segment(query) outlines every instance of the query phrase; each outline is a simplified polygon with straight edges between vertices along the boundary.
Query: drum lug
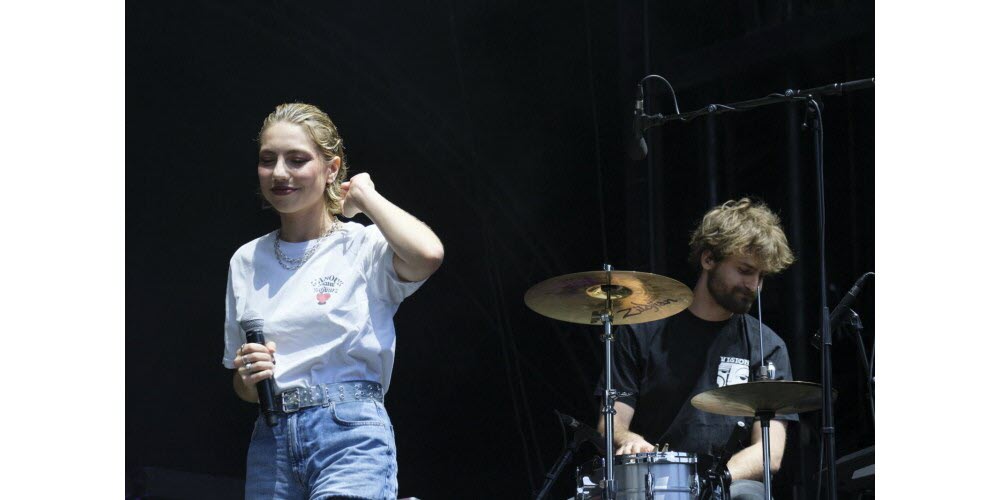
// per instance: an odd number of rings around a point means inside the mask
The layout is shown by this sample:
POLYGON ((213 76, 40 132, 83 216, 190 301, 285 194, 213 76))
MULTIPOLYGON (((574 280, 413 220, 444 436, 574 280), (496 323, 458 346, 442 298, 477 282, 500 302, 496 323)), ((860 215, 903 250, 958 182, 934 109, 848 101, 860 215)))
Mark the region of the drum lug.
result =
POLYGON ((647 472, 645 476, 645 494, 646 500, 653 500, 654 496, 654 477, 651 472, 647 472))

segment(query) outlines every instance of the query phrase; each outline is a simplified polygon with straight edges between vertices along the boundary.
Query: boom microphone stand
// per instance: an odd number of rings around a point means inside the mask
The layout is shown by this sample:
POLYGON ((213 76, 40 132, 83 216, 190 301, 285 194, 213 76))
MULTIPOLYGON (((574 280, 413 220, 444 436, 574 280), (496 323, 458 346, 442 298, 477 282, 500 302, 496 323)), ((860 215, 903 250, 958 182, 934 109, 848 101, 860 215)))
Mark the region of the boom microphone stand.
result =
POLYGON ((582 444, 589 441, 593 443, 599 450, 602 445, 601 438, 595 430, 581 423, 575 419, 569 416, 556 411, 562 423, 569 426, 573 429, 573 438, 564 447, 563 452, 557 462, 549 471, 546 475, 546 480, 537 496, 535 500, 545 500, 548 496, 551 489, 561 472, 577 452, 582 444))

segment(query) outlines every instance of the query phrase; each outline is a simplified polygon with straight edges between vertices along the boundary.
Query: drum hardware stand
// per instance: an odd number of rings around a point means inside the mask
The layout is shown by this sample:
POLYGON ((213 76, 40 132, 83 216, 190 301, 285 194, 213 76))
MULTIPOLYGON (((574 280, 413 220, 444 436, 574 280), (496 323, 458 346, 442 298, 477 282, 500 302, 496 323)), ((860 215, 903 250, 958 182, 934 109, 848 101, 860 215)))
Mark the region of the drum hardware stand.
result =
POLYGON ((611 300, 612 289, 611 280, 611 272, 614 268, 609 264, 604 264, 603 268, 607 275, 607 285, 602 285, 606 300, 606 307, 600 318, 603 325, 603 334, 601 338, 605 345, 605 387, 602 412, 605 418, 605 462, 604 466, 605 476, 601 486, 604 492, 602 498, 613 500, 616 496, 616 491, 614 479, 614 445, 613 438, 614 430, 613 416, 615 415, 614 402, 617 398, 617 393, 612 387, 612 343, 614 339, 611 326, 613 314, 611 300))
POLYGON ((770 463, 770 442, 769 437, 770 421, 776 414, 772 411, 758 411, 756 417, 761 421, 763 449, 763 464, 764 468, 763 473, 765 492, 765 498, 769 499, 772 498, 770 463))
POLYGON ((759 326, 760 351, 761 359, 761 364, 758 368, 757 376, 757 380, 773 380, 776 373, 775 365, 769 360, 765 366, 764 361, 763 333, 762 318, 762 301, 761 299, 762 283, 759 283, 757 289, 758 320, 759 326))
MULTIPOLYGON (((776 414, 772 411, 757 411, 755 416, 760 420, 762 431, 763 457, 763 475, 766 499, 772 499, 770 463, 770 438, 769 433, 770 421, 776 414)), ((762 315, 762 301, 761 297, 762 283, 759 282, 757 289, 757 298, 761 364, 758 368, 757 375, 757 381, 769 381, 774 379, 776 371, 774 364, 769 360, 765 363, 764 357, 762 315)))

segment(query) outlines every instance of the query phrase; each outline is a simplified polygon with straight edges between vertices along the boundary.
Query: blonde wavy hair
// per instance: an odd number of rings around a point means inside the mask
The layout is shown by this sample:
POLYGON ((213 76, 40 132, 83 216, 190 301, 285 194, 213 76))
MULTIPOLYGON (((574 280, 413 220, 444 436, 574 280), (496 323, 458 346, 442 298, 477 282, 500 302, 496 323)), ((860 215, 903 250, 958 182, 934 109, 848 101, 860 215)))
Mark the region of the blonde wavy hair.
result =
POLYGON ((327 114, 314 105, 301 103, 287 103, 278 105, 275 109, 264 121, 257 138, 258 145, 262 136, 269 127, 280 122, 285 122, 302 126, 319 150, 327 164, 331 164, 336 156, 341 158, 341 164, 334 181, 328 185, 324 193, 325 206, 332 217, 343 212, 342 204, 343 194, 341 188, 341 184, 346 178, 348 167, 345 155, 345 146, 337 128, 327 114))
POLYGON ((748 197, 737 200, 729 200, 706 213, 698 227, 693 232, 690 241, 689 263, 697 269, 701 270, 701 255, 708 249, 714 261, 719 262, 735 254, 742 253, 757 258, 765 275, 780 272, 792 264, 795 260, 781 226, 779 217, 762 202, 752 202, 748 197))

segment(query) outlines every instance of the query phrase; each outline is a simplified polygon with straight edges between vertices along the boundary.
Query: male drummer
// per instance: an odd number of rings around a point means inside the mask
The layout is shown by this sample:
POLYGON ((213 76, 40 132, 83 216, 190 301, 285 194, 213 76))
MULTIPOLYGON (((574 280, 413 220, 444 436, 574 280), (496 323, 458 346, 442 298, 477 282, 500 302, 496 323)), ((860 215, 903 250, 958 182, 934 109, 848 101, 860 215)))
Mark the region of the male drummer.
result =
MULTIPOLYGON (((694 396, 709 389, 748 382, 761 362, 758 320, 747 316, 764 277, 786 269, 794 260, 778 218, 765 204, 744 198, 737 201, 731 200, 707 212, 691 237, 689 262, 700 272, 690 307, 675 315, 658 321, 618 327, 614 352, 613 385, 620 394, 614 405, 614 441, 617 454, 631 454, 655 451, 653 443, 668 444, 670 450, 710 455, 713 446, 723 447, 740 418, 711 414, 694 408, 689 401, 694 396)), ((753 424, 748 447, 735 452, 727 465, 733 481, 731 491, 733 498, 763 498, 763 450, 760 422, 753 424)), ((764 359, 773 363, 776 369, 774 379, 792 379, 786 346, 774 331, 764 325, 763 347, 764 359)), ((786 421, 798 421, 797 415, 784 415, 770 422, 771 470, 776 472, 780 466, 786 438, 786 421)), ((603 435, 604 420, 602 415, 598 425, 603 435)), ((603 375, 598 394, 603 395, 603 375)))

